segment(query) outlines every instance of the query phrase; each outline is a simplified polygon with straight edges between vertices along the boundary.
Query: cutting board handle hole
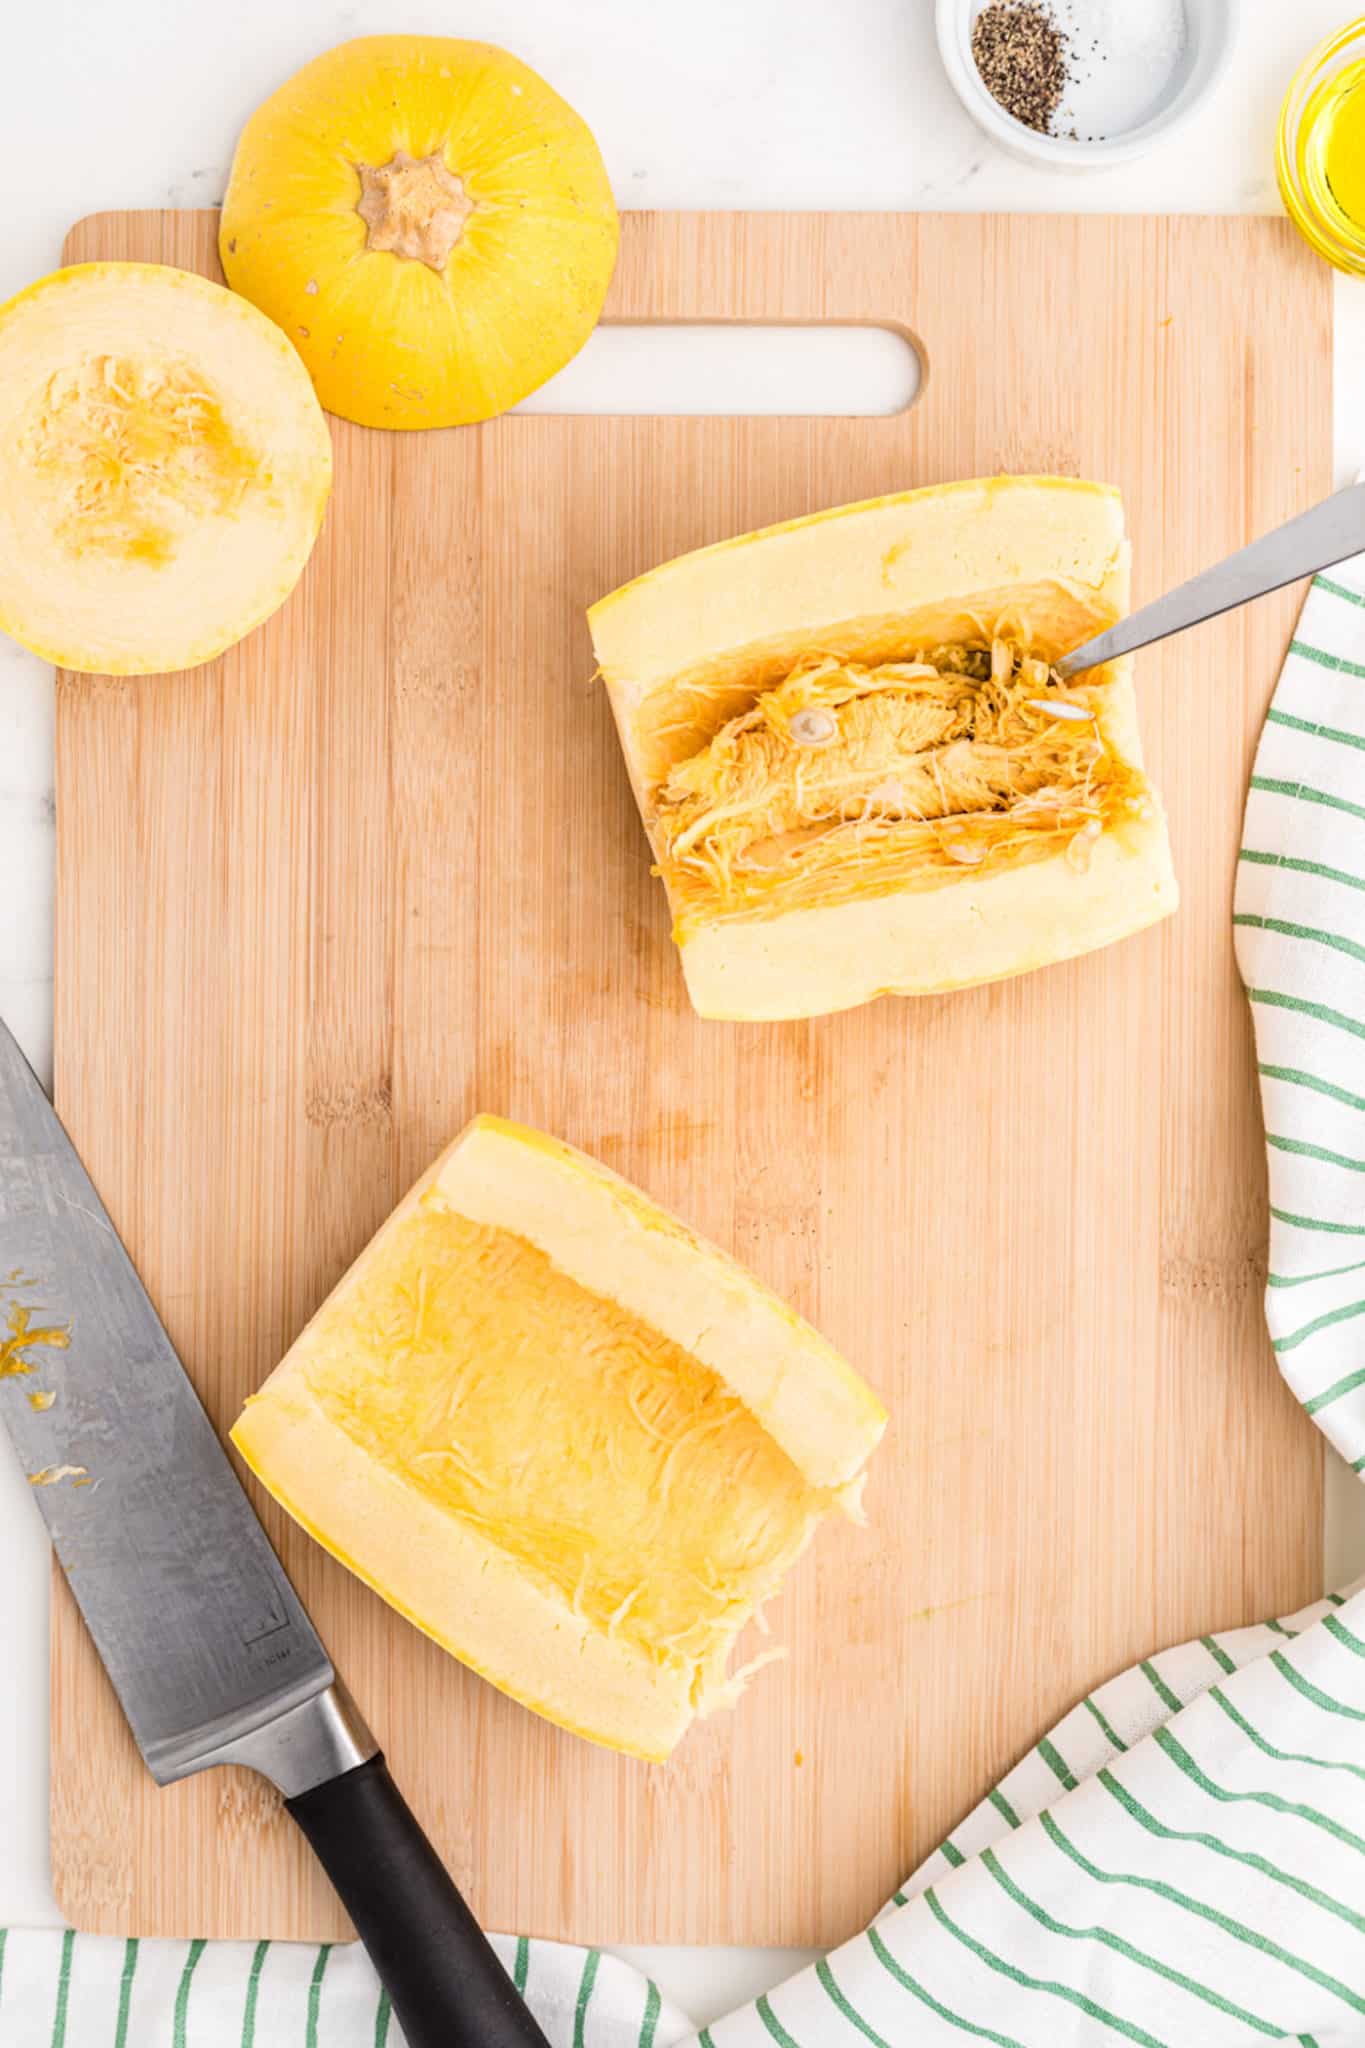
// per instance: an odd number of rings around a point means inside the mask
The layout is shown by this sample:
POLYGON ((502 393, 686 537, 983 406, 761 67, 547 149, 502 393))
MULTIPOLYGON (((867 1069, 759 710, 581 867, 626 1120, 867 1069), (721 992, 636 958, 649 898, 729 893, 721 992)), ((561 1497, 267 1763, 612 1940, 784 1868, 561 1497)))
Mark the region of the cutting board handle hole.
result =
POLYGON ((647 323, 622 322, 600 325, 574 360, 518 408, 519 412, 552 415, 893 417, 906 411, 920 393, 925 375, 915 343, 902 330, 873 324, 647 323))

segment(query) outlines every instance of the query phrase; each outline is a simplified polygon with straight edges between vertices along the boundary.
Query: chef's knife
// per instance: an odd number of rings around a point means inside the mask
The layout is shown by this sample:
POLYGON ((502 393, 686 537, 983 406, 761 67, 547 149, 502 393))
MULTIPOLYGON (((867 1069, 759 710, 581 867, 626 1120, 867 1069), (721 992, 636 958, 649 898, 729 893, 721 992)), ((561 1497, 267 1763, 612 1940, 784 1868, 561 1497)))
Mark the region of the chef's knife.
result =
POLYGON ((223 1762, 250 1766, 272 1781, 321 1860, 386 1986, 410 2048, 546 2048, 545 2039, 404 1801, 280 1565, 78 1156, 9 1031, 0 1021, 0 1412, 44 1516, 61 1563, 148 1767, 160 1785, 223 1762))

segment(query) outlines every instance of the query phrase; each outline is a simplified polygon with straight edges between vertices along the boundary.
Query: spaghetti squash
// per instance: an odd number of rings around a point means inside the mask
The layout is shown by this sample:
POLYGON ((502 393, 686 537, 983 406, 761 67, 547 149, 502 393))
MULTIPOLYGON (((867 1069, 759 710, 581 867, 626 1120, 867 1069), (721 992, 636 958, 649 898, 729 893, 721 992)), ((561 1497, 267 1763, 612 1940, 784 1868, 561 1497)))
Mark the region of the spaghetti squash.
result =
POLYGON ((838 1353, 753 1278, 600 1165, 551 1138, 492 1117, 477 1117, 401 1204, 237 1421, 232 1440, 269 1490, 326 1547, 444 1647, 532 1709, 591 1739, 654 1760, 667 1756, 695 1713, 731 1699, 747 1674, 725 1675, 734 1640, 834 1509, 857 1514, 863 1467, 886 1422, 879 1404, 838 1353))
POLYGON ((483 43, 436 36, 378 35, 351 40, 304 65, 250 117, 237 148, 222 213, 219 253, 228 282, 270 315, 295 342, 327 410, 367 426, 404 429, 458 425, 500 414, 548 379, 578 351, 597 321, 615 262, 619 226, 605 167, 586 123, 538 74, 506 52, 483 43))
POLYGON ((669 899, 690 995, 703 1016, 784 1019, 848 1007, 884 993, 927 993, 1002 977, 1104 945, 1169 913, 1176 901, 1165 822, 1142 766, 1129 664, 1116 662, 1063 686, 1051 664, 1127 608, 1129 553, 1116 491, 1059 478, 1001 478, 901 494, 779 526, 682 557, 601 600, 589 613, 592 633, 635 789, 669 899))
POLYGON ((58 270, 0 306, 0 628, 66 670, 135 674, 189 668, 216 656, 269 616, 291 592, 311 552, 331 486, 331 443, 326 423, 299 357, 272 322, 221 286, 173 267, 98 261, 58 270))

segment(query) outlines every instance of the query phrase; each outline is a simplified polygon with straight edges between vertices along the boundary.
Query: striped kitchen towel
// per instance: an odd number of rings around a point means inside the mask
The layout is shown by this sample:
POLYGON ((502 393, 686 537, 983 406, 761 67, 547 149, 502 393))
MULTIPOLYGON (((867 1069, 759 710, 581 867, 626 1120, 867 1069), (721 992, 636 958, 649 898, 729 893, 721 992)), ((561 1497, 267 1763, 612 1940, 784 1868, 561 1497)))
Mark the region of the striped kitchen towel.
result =
MULTIPOLYGON (((770 1994, 699 2033, 630 1967, 597 1950, 500 1938, 498 1948, 556 2048, 895 2048, 977 2040, 1008 2048, 1094 2048, 1123 2041, 1158 2048, 1289 2040, 1330 2048, 1365 2042, 1365 1592, 1333 1598, 1285 1620, 1215 1636, 1155 1656, 1086 1697, 962 1823, 863 1934, 770 1994)), ((57 1932, 15 1931, 0 1940, 0 2043, 12 2048, 399 2048, 401 2034, 358 1947, 119 1940, 57 1932)))
POLYGON ((1365 1468, 1365 1050, 1365 556, 1313 581, 1263 732, 1248 795, 1235 906, 1238 958, 1253 1009, 1268 1151, 1271 1223, 1267 1316, 1280 1368, 1295 1393, 1354 1470, 1365 1468))
MULTIPOLYGON (((498 1948, 556 2048, 917 2048, 981 2041, 1003 2048, 1203 2048, 1270 2040, 1333 2048, 1365 2043, 1365 1590, 1335 1595, 1302 1613, 1161 1652, 1086 1697, 957 1828, 864 1933, 765 1997, 700 2032, 627 1965, 598 1951, 508 1938, 498 1948)), ((1249 796, 1235 907, 1237 950, 1254 1012, 1269 1154, 1272 1223, 1267 1311, 1279 1366, 1308 1411, 1357 1470, 1365 1470, 1365 561, 1316 579, 1264 728, 1249 796)), ((398 2048, 400 2033, 358 1948, 122 1941, 18 1930, 0 1938, 0 2048, 398 2048)))

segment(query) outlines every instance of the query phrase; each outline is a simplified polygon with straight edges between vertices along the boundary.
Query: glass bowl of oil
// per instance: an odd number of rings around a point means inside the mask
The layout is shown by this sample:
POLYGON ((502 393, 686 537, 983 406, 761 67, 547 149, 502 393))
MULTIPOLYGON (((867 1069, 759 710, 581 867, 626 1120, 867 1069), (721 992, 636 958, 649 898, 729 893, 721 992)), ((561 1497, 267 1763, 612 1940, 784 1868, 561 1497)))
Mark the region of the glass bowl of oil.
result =
POLYGON ((1305 60, 1291 82, 1281 109, 1277 138, 1276 167, 1281 196, 1291 218, 1310 245, 1339 269, 1365 275, 1365 16, 1327 37, 1305 60))

